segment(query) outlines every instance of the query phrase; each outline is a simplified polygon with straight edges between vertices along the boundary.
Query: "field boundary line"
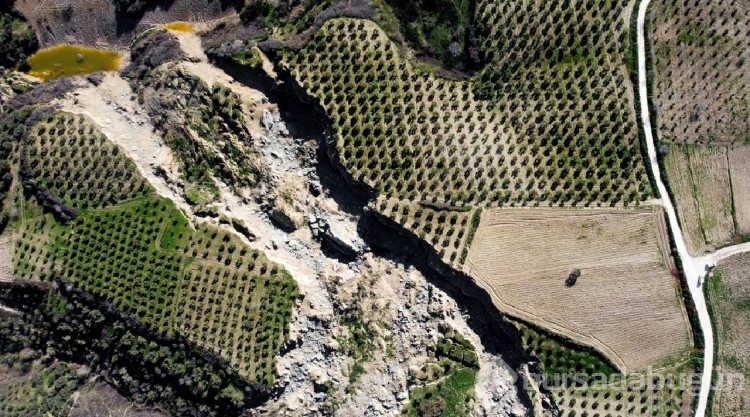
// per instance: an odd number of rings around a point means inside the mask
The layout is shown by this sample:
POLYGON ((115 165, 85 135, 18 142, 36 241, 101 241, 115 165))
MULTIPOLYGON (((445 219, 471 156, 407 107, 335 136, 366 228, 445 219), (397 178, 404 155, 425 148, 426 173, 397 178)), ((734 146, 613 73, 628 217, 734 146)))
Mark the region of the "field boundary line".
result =
POLYGON ((514 306, 507 302, 505 298, 497 291, 492 289, 487 278, 483 272, 472 263, 467 261, 471 268, 469 269, 481 287, 487 291, 491 297, 496 299, 502 304, 504 308, 501 312, 509 316, 526 322, 535 327, 543 328, 555 334, 564 339, 569 339, 569 343, 592 348, 616 365, 622 371, 627 373, 627 367, 620 356, 606 344, 599 339, 588 333, 576 331, 570 329, 554 323, 540 316, 528 311, 514 306), (585 340, 587 342, 577 342, 578 338, 585 340))

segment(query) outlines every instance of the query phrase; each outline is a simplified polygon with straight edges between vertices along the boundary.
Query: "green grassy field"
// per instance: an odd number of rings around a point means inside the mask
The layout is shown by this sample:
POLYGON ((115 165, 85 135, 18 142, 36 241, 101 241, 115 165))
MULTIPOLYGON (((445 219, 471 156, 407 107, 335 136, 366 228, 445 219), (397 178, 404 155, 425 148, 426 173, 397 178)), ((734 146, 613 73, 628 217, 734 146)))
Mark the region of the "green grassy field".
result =
POLYGON ((83 290, 103 297, 115 306, 164 334, 180 333, 196 343, 221 355, 245 377, 260 384, 271 385, 275 377, 274 358, 284 340, 297 290, 292 277, 280 267, 268 261, 262 253, 246 247, 239 238, 228 232, 206 224, 194 229, 182 213, 171 201, 157 196, 138 174, 132 162, 105 140, 98 128, 82 117, 64 113, 55 113, 50 120, 40 122, 32 131, 37 140, 29 141, 24 151, 29 165, 28 178, 46 186, 80 211, 74 220, 63 224, 41 208, 33 198, 19 200, 22 215, 15 220, 16 242, 14 258, 15 275, 21 279, 50 280, 59 277, 83 290), (69 127, 55 129, 55 124, 69 127), (63 154, 68 156, 60 163, 63 154))

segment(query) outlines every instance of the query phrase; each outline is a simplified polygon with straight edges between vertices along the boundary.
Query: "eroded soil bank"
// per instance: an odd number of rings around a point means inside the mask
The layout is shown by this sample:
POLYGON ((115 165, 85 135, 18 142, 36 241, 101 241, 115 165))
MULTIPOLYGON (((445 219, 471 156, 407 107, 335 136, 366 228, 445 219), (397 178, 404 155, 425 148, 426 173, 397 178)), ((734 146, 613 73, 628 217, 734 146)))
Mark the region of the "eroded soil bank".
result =
MULTIPOLYGON (((217 58, 212 61, 241 84, 261 91, 273 102, 278 104, 281 115, 293 137, 316 141, 317 146, 315 169, 321 185, 338 204, 341 209, 357 219, 357 232, 375 256, 418 270, 427 280, 457 302, 462 314, 473 331, 480 337, 483 348, 488 353, 502 358, 516 374, 522 371, 531 358, 521 350, 518 332, 493 305, 490 296, 468 276, 445 265, 436 252, 430 245, 402 228, 395 222, 369 209, 367 204, 376 197, 375 191, 367 188, 353 179, 338 160, 332 141, 330 121, 321 106, 299 86, 289 72, 277 64, 274 69, 279 79, 274 79, 260 68, 249 68, 224 59, 217 58)), ((523 380, 518 378, 516 386, 524 405, 530 410, 532 402, 523 388, 523 380)))

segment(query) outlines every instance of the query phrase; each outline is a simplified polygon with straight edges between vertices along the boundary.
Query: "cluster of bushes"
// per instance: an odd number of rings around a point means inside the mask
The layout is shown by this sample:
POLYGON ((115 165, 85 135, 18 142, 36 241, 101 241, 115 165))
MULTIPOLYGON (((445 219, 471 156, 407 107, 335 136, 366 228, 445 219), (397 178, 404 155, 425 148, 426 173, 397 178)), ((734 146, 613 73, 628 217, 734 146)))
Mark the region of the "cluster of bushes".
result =
POLYGON ((522 347, 525 351, 539 360, 543 372, 550 377, 561 375, 586 374, 591 381, 593 374, 597 373, 609 376, 618 371, 597 353, 575 348, 558 338, 517 322, 516 324, 520 331, 522 347))
POLYGON ((478 359, 473 345, 460 334, 453 329, 449 327, 445 331, 444 336, 431 351, 434 355, 427 368, 433 367, 430 378, 424 386, 414 388, 410 395, 410 401, 403 410, 403 415, 410 417, 425 416, 448 416, 469 415, 476 377, 479 368, 478 359))
POLYGON ((479 366, 477 356, 472 345, 464 339, 457 339, 443 338, 437 345, 436 355, 438 358, 445 357, 450 359, 465 366, 478 368, 479 366))
POLYGON ((122 72, 131 82, 154 125, 177 157, 182 173, 189 184, 186 198, 193 204, 202 207, 219 193, 213 177, 219 178, 234 188, 254 187, 263 176, 262 168, 254 156, 259 154, 253 146, 252 137, 245 123, 240 98, 228 88, 217 85, 211 88, 202 80, 180 69, 168 66, 157 69, 161 64, 180 60, 183 56, 175 37, 161 30, 152 30, 137 37, 132 44, 132 64, 122 72))
POLYGON ((73 395, 85 381, 85 376, 77 374, 76 369, 72 366, 59 362, 43 366, 31 366, 26 362, 23 367, 36 368, 30 370, 22 376, 4 381, 3 395, 0 399, 0 415, 7 417, 48 416, 52 415, 57 416, 68 415, 73 404, 73 395))
POLYGON ((387 4, 391 6, 399 20, 402 32, 413 47, 427 55, 437 58, 448 67, 464 70, 476 68, 479 64, 479 53, 474 35, 473 19, 474 11, 472 5, 474 1, 464 0, 418 0, 414 1, 392 0, 386 0, 387 4))
POLYGON ((122 75, 130 79, 133 86, 136 87, 139 81, 145 77, 149 71, 167 62, 177 61, 184 56, 177 38, 162 29, 150 29, 143 32, 132 41, 131 48, 131 63, 121 71, 122 75))
POLYGON ((36 35, 32 29, 28 27, 22 16, 13 10, 14 0, 6 1, 0 4, 0 67, 9 67, 13 68, 18 67, 25 68, 28 64, 24 61, 37 50, 39 46, 36 35))
POLYGON ((153 8, 161 0, 113 0, 115 6, 116 14, 131 17, 139 17, 150 8, 153 8))
POLYGON ((240 11, 240 17, 242 21, 246 23, 257 22, 264 26, 272 24, 280 17, 289 12, 290 1, 284 0, 274 2, 267 0, 246 0, 240 11))
POLYGON ((244 408, 257 405, 269 395, 265 388, 246 383, 224 360, 179 337, 168 337, 153 332, 137 320, 122 314, 107 303, 73 289, 62 281, 57 281, 55 291, 51 285, 19 284, 4 284, 0 289, 0 301, 25 313, 26 339, 23 344, 52 358, 86 365, 103 373, 107 380, 122 393, 139 403, 159 406, 174 415, 187 416, 238 416, 244 408))

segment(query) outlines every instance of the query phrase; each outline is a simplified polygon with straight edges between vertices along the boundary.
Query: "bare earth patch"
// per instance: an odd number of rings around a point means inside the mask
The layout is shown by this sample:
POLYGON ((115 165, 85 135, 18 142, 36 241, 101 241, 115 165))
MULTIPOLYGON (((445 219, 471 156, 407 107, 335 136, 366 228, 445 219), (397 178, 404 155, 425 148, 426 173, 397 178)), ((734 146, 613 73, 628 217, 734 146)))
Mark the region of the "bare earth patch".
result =
POLYGON ((656 207, 633 210, 493 209, 484 213, 464 269, 485 288, 501 311, 595 348, 604 354, 620 367, 632 371, 660 365, 685 353, 689 345, 689 328, 684 310, 676 294, 675 279, 670 273, 666 230, 661 209, 656 207), (574 269, 580 269, 581 274, 574 286, 566 287, 565 280, 574 269))
POLYGON ((736 146, 729 150, 729 162, 733 193, 734 197, 735 217, 738 229, 737 232, 744 235, 750 233, 750 146, 736 146))
POLYGON ((13 280, 13 243, 11 233, 6 233, 0 236, 0 282, 9 282, 13 280))

